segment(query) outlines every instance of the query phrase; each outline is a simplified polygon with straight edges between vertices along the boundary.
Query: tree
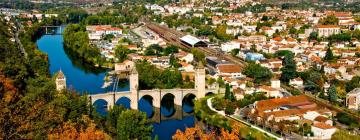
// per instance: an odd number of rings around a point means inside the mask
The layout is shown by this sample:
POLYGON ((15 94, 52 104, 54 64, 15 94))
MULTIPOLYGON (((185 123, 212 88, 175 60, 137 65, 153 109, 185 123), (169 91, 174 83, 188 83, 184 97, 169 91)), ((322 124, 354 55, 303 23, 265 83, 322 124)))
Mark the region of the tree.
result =
POLYGON ((324 59, 324 60, 329 61, 334 60, 333 52, 332 51, 330 45, 327 49, 324 59))
POLYGON ((130 51, 127 47, 123 46, 117 46, 115 49, 115 56, 120 63, 126 60, 127 59, 127 55, 128 55, 130 51))
POLYGON ((237 56, 239 54, 240 50, 241 49, 232 49, 234 50, 230 50, 232 51, 230 52, 232 56, 237 56))
POLYGON ((335 85, 331 85, 328 92, 329 96, 329 100, 332 102, 336 102, 337 100, 336 86, 335 85))
POLYGON ((164 53, 165 55, 169 55, 174 53, 178 53, 179 51, 178 46, 172 45, 169 46, 164 49, 164 53))
POLYGON ((337 25, 339 21, 339 20, 335 15, 331 15, 329 16, 328 16, 320 20, 320 23, 324 25, 337 25))
POLYGON ((278 50, 280 51, 276 51, 274 55, 276 56, 274 57, 284 57, 288 55, 293 55, 293 53, 291 51, 287 50, 278 50))
POLYGON ((280 79, 284 82, 290 82, 288 81, 296 77, 296 65, 294 59, 294 54, 289 54, 287 55, 286 55, 284 60, 283 61, 283 65, 284 65, 281 69, 282 72, 281 77, 280 79))
POLYGON ((225 99, 227 100, 234 101, 235 100, 235 96, 234 96, 233 92, 230 91, 230 86, 227 82, 226 86, 225 95, 225 99))
POLYGON ((175 68, 179 68, 180 66, 180 65, 177 61, 174 55, 172 54, 171 53, 169 60, 170 65, 175 68))
POLYGON ((163 53, 163 48, 159 45, 157 44, 153 44, 149 46, 149 48, 148 46, 144 52, 145 55, 149 56, 154 55, 161 56, 162 51, 163 53))
POLYGON ((132 139, 150 139, 151 137, 152 129, 153 129, 151 125, 148 125, 148 123, 147 118, 145 113, 135 110, 127 110, 120 114, 120 115, 117 122, 117 139, 125 140, 132 139))
POLYGON ((295 27, 291 27, 289 30, 289 34, 294 34, 292 35, 297 34, 297 29, 295 27))
POLYGON ((203 52, 196 48, 192 48, 191 51, 191 52, 194 56, 194 59, 198 62, 203 62, 201 63, 205 65, 206 63, 205 56, 204 52, 203 52))
POLYGON ((318 40, 318 33, 316 32, 311 32, 308 39, 311 41, 312 40, 318 40))
POLYGON ((346 92, 349 92, 354 89, 358 87, 360 87, 360 77, 358 76, 354 76, 350 81, 346 82, 345 86, 346 90, 346 92))
POLYGON ((225 110, 225 114, 228 115, 233 115, 235 111, 235 106, 231 103, 227 103, 229 104, 226 104, 225 110))
POLYGON ((272 77, 272 73, 268 68, 264 67, 261 66, 261 65, 253 63, 251 63, 247 65, 244 70, 244 74, 252 78, 254 78, 254 82, 257 83, 261 83, 269 81, 272 77))
POLYGON ((215 31, 216 35, 217 38, 223 41, 227 41, 233 39, 233 36, 228 34, 226 34, 226 32, 227 26, 225 25, 221 25, 217 27, 215 31))

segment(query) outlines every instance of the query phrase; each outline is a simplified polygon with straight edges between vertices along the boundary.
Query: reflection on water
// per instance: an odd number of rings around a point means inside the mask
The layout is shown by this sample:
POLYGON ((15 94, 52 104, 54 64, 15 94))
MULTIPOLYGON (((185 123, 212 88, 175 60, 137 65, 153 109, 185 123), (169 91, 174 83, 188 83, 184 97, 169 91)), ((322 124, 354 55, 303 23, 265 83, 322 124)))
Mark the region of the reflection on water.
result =
MULTIPOLYGON (((66 77, 67 81, 67 87, 71 88, 79 92, 86 92, 91 94, 102 93, 112 91, 113 87, 101 88, 104 82, 107 70, 99 68, 95 68, 92 66, 85 63, 70 52, 65 52, 63 48, 63 40, 62 35, 44 35, 36 42, 40 50, 48 55, 50 67, 50 71, 51 75, 57 72, 61 69, 64 73, 66 77)), ((183 130, 187 127, 194 127, 194 119, 193 115, 188 117, 183 117, 182 120, 170 120, 162 121, 159 123, 152 123, 154 129, 153 136, 158 135, 160 140, 170 140, 172 135, 176 132, 177 129, 183 130)), ((152 103, 152 98, 149 96, 145 96, 139 100, 139 110, 144 112, 151 118, 154 113, 152 103)), ((179 111, 183 110, 174 110, 174 101, 170 99, 165 99, 162 103, 160 110, 163 110, 163 114, 171 115, 172 112, 179 111)), ((102 114, 106 114, 107 106, 107 102, 104 100, 97 100, 94 104, 96 111, 102 114)), ((117 91, 129 91, 129 82, 126 80, 121 80, 118 85, 119 86, 117 91)), ((183 105, 183 109, 186 113, 193 110, 193 104, 191 101, 184 99, 183 105)), ((119 105, 124 105, 125 107, 130 108, 130 99, 122 98, 115 102, 119 105)))

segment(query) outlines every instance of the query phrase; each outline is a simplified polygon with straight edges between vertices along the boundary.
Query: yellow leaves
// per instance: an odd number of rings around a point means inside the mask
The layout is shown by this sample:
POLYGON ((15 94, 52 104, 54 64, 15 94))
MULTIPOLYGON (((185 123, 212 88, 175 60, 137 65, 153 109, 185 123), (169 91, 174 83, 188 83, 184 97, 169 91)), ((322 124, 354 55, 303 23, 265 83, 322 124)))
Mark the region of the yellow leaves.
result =
POLYGON ((51 131, 48 135, 48 139, 53 140, 79 140, 107 140, 112 138, 104 132, 100 130, 96 129, 96 125, 95 124, 89 117, 84 115, 82 118, 82 121, 86 124, 83 126, 77 126, 77 124, 72 122, 65 122, 61 127, 56 130, 51 131))
POLYGON ((177 130, 175 134, 172 136, 173 140, 193 140, 197 139, 206 140, 220 139, 223 140, 239 140, 239 138, 235 132, 236 131, 233 131, 230 133, 222 128, 221 131, 219 135, 216 135, 215 132, 206 133, 197 125, 193 128, 188 128, 183 132, 179 130, 177 130))

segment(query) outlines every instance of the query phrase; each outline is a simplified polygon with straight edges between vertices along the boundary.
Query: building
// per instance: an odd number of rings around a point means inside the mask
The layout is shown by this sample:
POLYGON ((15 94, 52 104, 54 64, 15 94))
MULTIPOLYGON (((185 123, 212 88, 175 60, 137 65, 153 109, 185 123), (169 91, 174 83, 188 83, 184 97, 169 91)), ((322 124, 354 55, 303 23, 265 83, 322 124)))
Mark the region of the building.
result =
POLYGON ((291 85, 297 87, 302 87, 303 85, 303 80, 299 77, 297 78, 291 79, 289 83, 289 85, 291 85))
POLYGON ((315 31, 318 32, 318 36, 321 37, 327 37, 334 34, 339 34, 340 32, 340 27, 336 25, 319 25, 315 26, 315 31))
POLYGON ((57 75, 56 78, 56 82, 55 80, 56 86, 56 90, 59 91, 66 89, 66 78, 63 72, 60 70, 57 75))
POLYGON ((360 88, 355 88, 346 95, 346 106, 350 109, 359 110, 360 98, 360 88))
POLYGON ((232 41, 230 42, 226 42, 228 43, 221 44, 221 50, 225 52, 229 52, 233 50, 234 49, 240 49, 240 43, 236 41, 232 41))
POLYGON ((124 62, 120 63, 116 63, 115 66, 115 71, 118 72, 129 71, 133 68, 135 67, 135 63, 134 62, 129 60, 125 60, 124 62))
POLYGON ((267 97, 272 97, 279 98, 283 97, 283 96, 279 90, 279 89, 271 87, 273 86, 262 85, 264 86, 260 86, 258 89, 259 92, 265 92, 267 97))
POLYGON ((315 139, 331 139, 331 137, 336 131, 336 127, 323 123, 313 123, 315 124, 311 126, 311 130, 314 134, 315 139))
POLYGON ((239 65, 231 64, 220 64, 222 65, 217 65, 217 75, 220 76, 224 77, 239 78, 243 76, 241 72, 242 69, 241 68, 239 65))
POLYGON ((87 25, 86 30, 88 33, 89 39, 92 40, 99 40, 103 37, 102 36, 110 34, 117 35, 123 34, 122 33, 122 29, 117 27, 113 27, 110 25, 95 25, 91 26, 88 26, 87 25))
POLYGON ((181 43, 187 46, 192 47, 208 47, 208 44, 206 42, 199 39, 195 37, 190 35, 185 35, 187 36, 182 36, 184 37, 180 38, 181 43))

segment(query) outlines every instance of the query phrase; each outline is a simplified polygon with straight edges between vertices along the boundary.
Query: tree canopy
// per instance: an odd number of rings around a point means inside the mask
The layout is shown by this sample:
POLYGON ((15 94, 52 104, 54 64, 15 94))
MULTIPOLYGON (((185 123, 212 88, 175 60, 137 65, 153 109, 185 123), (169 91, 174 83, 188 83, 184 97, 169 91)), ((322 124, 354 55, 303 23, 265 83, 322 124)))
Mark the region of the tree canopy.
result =
POLYGON ((254 78, 255 83, 261 83, 268 82, 272 77, 272 73, 268 68, 260 66, 259 64, 251 63, 247 65, 244 70, 244 74, 248 76, 249 77, 254 78))
POLYGON ((117 129, 117 139, 123 140, 134 139, 151 139, 152 127, 151 125, 148 125, 147 116, 146 118, 146 113, 138 111, 139 110, 126 110, 118 117, 116 129, 117 129))

